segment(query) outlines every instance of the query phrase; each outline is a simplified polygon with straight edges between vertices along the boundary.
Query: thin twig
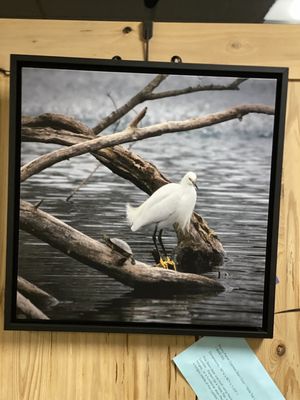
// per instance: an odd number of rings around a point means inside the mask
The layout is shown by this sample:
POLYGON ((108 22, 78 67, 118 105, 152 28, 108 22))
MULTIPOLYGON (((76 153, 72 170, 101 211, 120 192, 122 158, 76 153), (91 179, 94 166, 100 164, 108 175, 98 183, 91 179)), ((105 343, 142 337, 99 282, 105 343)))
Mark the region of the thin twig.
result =
POLYGON ((127 150, 131 150, 137 142, 132 142, 128 145, 127 150))
POLYGON ((117 109, 118 108, 116 103, 113 97, 110 92, 107 92, 107 95, 108 97, 111 101, 115 109, 117 109))
MULTIPOLYGON (((117 110, 118 109, 117 104, 115 100, 109 91, 108 93, 107 91, 107 95, 108 97, 111 101, 113 105, 115 110, 117 110)), ((113 131, 117 131, 118 128, 120 124, 121 120, 122 119, 118 119, 115 123, 113 127, 113 131)))
POLYGON ((129 123, 128 127, 132 128, 136 128, 141 120, 145 117, 147 111, 147 107, 146 107, 141 111, 140 111, 134 119, 129 123))
POLYGON ((35 209, 38 209, 42 203, 43 203, 44 199, 41 199, 41 200, 37 202, 34 206, 35 209))
POLYGON ((80 184, 76 187, 66 199, 67 202, 85 185, 94 174, 100 166, 102 164, 97 164, 95 167, 89 174, 86 178, 82 180, 80 184))
POLYGON ((248 79, 246 78, 239 78, 228 84, 224 85, 216 84, 201 84, 180 89, 174 90, 170 90, 162 92, 151 93, 147 96, 147 100, 152 100, 164 98, 169 97, 173 97, 185 94, 207 91, 220 91, 235 90, 239 90, 239 85, 248 79))
POLYGON ((125 115, 130 111, 137 105, 145 101, 150 93, 152 93, 155 88, 159 86, 161 82, 167 78, 167 75, 158 75, 153 79, 140 91, 135 95, 126 103, 111 113, 97 124, 93 129, 94 133, 97 134, 101 133, 103 130, 118 120, 125 115))

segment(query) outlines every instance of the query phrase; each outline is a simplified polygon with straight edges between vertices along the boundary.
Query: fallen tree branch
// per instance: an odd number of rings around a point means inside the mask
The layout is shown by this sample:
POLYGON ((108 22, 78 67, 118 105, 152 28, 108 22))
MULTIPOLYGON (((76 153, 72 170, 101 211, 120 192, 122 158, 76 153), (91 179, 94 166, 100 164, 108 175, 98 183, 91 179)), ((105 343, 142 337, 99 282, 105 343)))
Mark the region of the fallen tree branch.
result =
POLYGON ((97 164, 94 168, 89 174, 89 175, 80 182, 80 184, 75 187, 70 194, 70 195, 67 196, 66 201, 68 202, 75 194, 76 193, 88 182, 97 170, 101 165, 102 164, 97 164))
POLYGON ((46 315, 33 304, 24 296, 18 291, 17 292, 17 310, 26 316, 27 318, 32 319, 36 319, 49 320, 48 316, 46 315))
MULTIPOLYGON (((178 236, 178 244, 176 251, 178 265, 178 269, 185 272, 202 273, 211 269, 213 265, 221 265, 223 261, 224 253, 223 247, 217 236, 209 227, 205 220, 198 213, 193 213, 189 232, 184 234, 179 230, 175 228, 178 236)), ((133 152, 128 150, 122 146, 118 145, 97 150, 92 153, 99 161, 113 172, 125 179, 130 181, 142 190, 150 195, 156 190, 163 185, 170 182, 154 165, 133 152)), ((32 141, 50 142, 70 146, 81 143, 89 139, 88 137, 77 136, 69 133, 52 131, 51 134, 43 132, 43 129, 37 128, 33 131, 29 131, 25 126, 22 130, 22 139, 32 141)), ((267 111, 271 114, 273 110, 267 107, 267 111)), ((239 119, 240 114, 236 113, 239 119)))
POLYGON ((208 115, 208 116, 199 117, 182 121, 170 121, 142 128, 135 128, 129 127, 122 131, 117 133, 92 139, 83 143, 76 144, 66 149, 60 149, 39 157, 25 165, 21 169, 21 182, 25 181, 29 177, 61 161, 90 152, 92 152, 102 148, 109 147, 128 142, 131 142, 157 136, 168 133, 194 130, 238 118, 239 119, 245 115, 251 113, 260 113, 274 115, 274 108, 270 106, 258 104, 247 104, 234 107, 228 110, 208 115))
MULTIPOLYGON (((157 169, 153 164, 147 161, 132 151, 120 145, 115 145, 117 146, 97 150, 92 153, 97 159, 107 167, 118 175, 131 182, 148 194, 151 194, 162 185, 169 182, 157 169)), ((22 127, 22 142, 32 142, 49 143, 70 146, 89 140, 89 136, 73 134, 67 131, 59 131, 49 128, 34 128, 22 127)))
POLYGON ((22 125, 22 142, 33 142, 31 141, 37 142, 50 143, 54 144, 65 145, 67 139, 70 146, 70 143, 74 144, 82 142, 84 140, 89 140, 90 136, 83 133, 75 133, 65 130, 58 130, 51 127, 30 127, 22 125))
POLYGON ((201 84, 194 87, 189 87, 181 89, 154 93, 153 92, 169 75, 158 75, 139 92, 135 95, 126 103, 114 111, 97 124, 93 129, 94 134, 99 134, 105 129, 113 123, 120 119, 136 106, 146 101, 176 96, 195 92, 206 91, 239 90, 239 85, 247 79, 243 78, 239 78, 235 80, 227 85, 206 84, 206 85, 201 84))
POLYGON ((98 134, 102 132, 106 128, 118 120, 125 115, 137 105, 147 100, 147 96, 167 78, 167 75, 157 75, 154 79, 149 82, 141 91, 136 94, 126 103, 120 107, 116 110, 115 110, 96 125, 93 129, 94 134, 98 134))
POLYGON ((42 308, 46 308, 52 307, 58 304, 59 302, 58 300, 46 292, 30 282, 19 276, 17 278, 17 285, 18 291, 32 302, 32 303, 37 304, 42 308))
MULTIPOLYGON (((186 246, 178 246, 177 257, 179 261, 177 269, 185 272, 202 273, 210 269, 214 265, 221 265, 223 261, 224 249, 217 236, 209 227, 205 220, 194 211, 190 226, 190 232, 184 234, 177 230, 179 245, 183 239, 186 246)), ((117 175, 131 182, 143 191, 150 195, 156 190, 163 185, 170 182, 155 166, 138 155, 122 146, 118 145, 113 147, 102 149, 92 153, 95 158, 117 175)), ((52 143, 56 143, 63 144, 67 146, 82 142, 82 138, 63 134, 59 132, 52 134, 52 143)), ((29 128, 24 128, 26 131, 26 140, 44 142, 49 140, 48 136, 44 137, 43 132, 40 130, 32 134, 27 130, 29 128)), ((22 140, 23 138, 23 128, 22 130, 22 140)), ((89 140, 86 136, 85 140, 89 140)))
POLYGON ((69 131, 75 133, 79 133, 90 136, 93 136, 93 131, 85 125, 75 119, 75 118, 60 114, 49 113, 45 113, 36 117, 24 116, 22 118, 22 126, 31 127, 47 127, 51 126, 52 129, 59 130, 69 131))
POLYGON ((246 78, 239 78, 226 85, 214 84, 201 84, 180 89, 174 90, 162 91, 164 92, 149 93, 147 96, 147 100, 154 100, 169 97, 173 97, 185 94, 196 93, 194 92, 213 91, 238 90, 240 90, 239 85, 248 79, 246 78))
POLYGON ((224 288, 221 283, 213 279, 198 275, 171 271, 152 267, 137 260, 134 266, 129 260, 124 262, 124 256, 106 245, 91 238, 66 224, 49 214, 39 209, 35 209, 32 205, 27 202, 21 200, 20 205, 20 227, 24 230, 54 247, 71 257, 111 277, 136 290, 158 295, 163 292, 172 293, 198 293, 208 291, 222 291, 224 288))

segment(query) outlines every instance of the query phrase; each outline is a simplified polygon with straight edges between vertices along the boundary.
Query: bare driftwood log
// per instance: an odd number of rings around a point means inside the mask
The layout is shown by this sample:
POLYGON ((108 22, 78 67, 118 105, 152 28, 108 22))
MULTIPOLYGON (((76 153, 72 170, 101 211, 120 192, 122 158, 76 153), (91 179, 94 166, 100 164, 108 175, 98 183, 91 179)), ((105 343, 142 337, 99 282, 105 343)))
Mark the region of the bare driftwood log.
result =
POLYGON ((108 246, 89 237, 41 210, 37 209, 25 201, 21 201, 20 206, 20 228, 32 234, 71 257, 102 272, 107 275, 138 291, 155 295, 167 293, 197 293, 210 291, 221 291, 225 289, 222 284, 216 280, 194 274, 190 274, 178 272, 152 267, 137 260, 133 266, 129 260, 124 260, 124 256, 108 246))
POLYGON ((35 117, 26 116, 22 117, 22 125, 30 127, 43 127, 48 128, 50 125, 52 129, 57 130, 62 130, 85 135, 93 136, 93 131, 85 125, 73 118, 65 115, 59 114, 46 113, 35 117))
POLYGON ((49 319, 47 315, 46 315, 33 304, 22 294, 18 291, 17 292, 17 310, 26 316, 27 318, 32 319, 38 319, 47 320, 49 319))
POLYGON ((149 82, 141 91, 136 94, 123 105, 116 110, 115 110, 106 117, 99 122, 93 129, 94 134, 98 134, 102 132, 102 131, 125 115, 136 106, 141 103, 147 100, 149 95, 167 78, 167 75, 157 75, 154 79, 149 82))
POLYGON ((195 92, 208 91, 239 90, 239 85, 248 79, 242 78, 238 78, 226 85, 205 84, 201 83, 193 87, 188 87, 176 90, 163 91, 154 93, 154 91, 169 75, 157 75, 154 79, 147 84, 141 91, 136 94, 123 105, 115 110, 102 120, 93 128, 93 132, 97 134, 101 133, 106 128, 117 121, 138 105, 148 100, 152 100, 182 95, 195 92))
POLYGON ((54 306, 58 304, 59 302, 57 299, 38 287, 25 279, 19 276, 18 275, 17 281, 17 285, 18 291, 31 301, 32 303, 37 304, 38 304, 40 308, 45 309, 47 309, 54 306))
MULTIPOLYGON (((209 227, 205 220, 198 214, 194 212, 191 222, 191 227, 189 233, 184 233, 175 227, 178 239, 178 245, 176 251, 178 270, 188 272, 201 273, 205 271, 210 270, 213 265, 218 265, 222 264, 224 255, 224 249, 216 234, 209 227)), ((116 145, 113 147, 107 147, 96 150, 92 150, 92 154, 103 164, 117 174, 133 183, 142 190, 150 195, 161 186, 169 182, 152 163, 148 162, 133 152, 127 150, 122 146, 116 145)), ((156 131, 158 126, 163 127, 161 134, 171 131, 178 131, 183 122, 184 129, 193 129, 218 123, 231 119, 240 118, 244 115, 251 112, 257 112, 271 115, 275 112, 273 108, 265 105, 242 105, 223 112, 186 121, 172 122, 156 125, 146 128, 134 128, 135 124, 131 123, 131 134, 135 136, 136 141, 138 138, 138 132, 147 133, 147 129, 155 127, 156 131)), ((90 138, 81 134, 77 136, 70 132, 62 131, 56 131, 50 128, 39 128, 38 125, 35 129, 26 126, 26 122, 22 126, 22 140, 27 141, 35 141, 56 143, 68 146, 78 145, 90 138)), ((33 174, 34 172, 35 164, 39 165, 39 159, 42 159, 42 163, 47 162, 43 156, 28 165, 29 170, 33 166, 33 174)), ((144 114, 144 109, 136 119, 139 121, 144 114)))
MULTIPOLYGON (((201 273, 205 271, 210 270, 213 265, 218 265, 222 264, 224 255, 223 247, 217 236, 209 227, 205 220, 195 212, 192 217, 190 233, 184 235, 177 229, 179 244, 177 248, 177 270, 186 272, 201 273)), ((150 195, 156 190, 163 185, 170 182, 152 163, 148 162, 133 152, 128 150, 122 146, 116 146, 98 150, 92 153, 99 161, 113 172, 122 177, 130 181, 146 193, 150 195)), ((53 143, 71 146, 89 138, 82 135, 75 135, 69 132, 63 131, 56 131, 50 128, 34 128, 22 126, 22 141, 34 141, 46 143, 53 143)))
MULTIPOLYGON (((237 106, 225 111, 182 121, 170 121, 142 128, 138 128, 131 124, 123 131, 116 133, 91 139, 82 143, 76 144, 67 148, 59 149, 39 157, 21 167, 21 183, 31 176, 61 161, 103 148, 109 147, 121 144, 158 136, 168 133, 187 131, 198 129, 234 119, 239 119, 250 113, 261 113, 270 115, 274 114, 274 108, 270 106, 258 104, 246 104, 237 106)), ((145 109, 140 112, 144 117, 145 113, 145 109)), ((139 120, 142 118, 137 118, 134 120, 139 120)))

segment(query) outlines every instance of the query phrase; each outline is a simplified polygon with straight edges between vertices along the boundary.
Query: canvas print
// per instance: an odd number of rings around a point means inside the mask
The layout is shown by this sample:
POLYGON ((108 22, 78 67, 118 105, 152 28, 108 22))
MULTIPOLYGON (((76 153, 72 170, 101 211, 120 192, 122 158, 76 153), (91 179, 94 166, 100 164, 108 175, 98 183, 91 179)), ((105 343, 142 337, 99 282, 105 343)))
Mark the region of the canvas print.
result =
POLYGON ((267 252, 272 161, 274 138, 278 133, 275 128, 277 90, 278 81, 273 77, 258 77, 254 74, 225 73, 204 70, 202 74, 177 69, 168 73, 154 70, 146 73, 137 69, 75 69, 69 68, 24 66, 21 70, 20 119, 20 195, 17 282, 13 320, 25 324, 32 321, 43 324, 60 323, 67 329, 75 324, 89 324, 95 327, 140 327, 152 329, 192 328, 196 330, 235 330, 254 332, 263 328, 266 304, 267 252))

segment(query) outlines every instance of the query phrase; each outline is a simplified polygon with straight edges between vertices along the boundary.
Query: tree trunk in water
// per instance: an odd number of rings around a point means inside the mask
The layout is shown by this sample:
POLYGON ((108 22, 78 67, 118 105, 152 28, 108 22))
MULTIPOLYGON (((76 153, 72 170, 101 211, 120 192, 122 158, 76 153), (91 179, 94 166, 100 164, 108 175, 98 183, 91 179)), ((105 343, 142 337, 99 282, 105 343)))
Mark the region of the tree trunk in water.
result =
MULTIPOLYGON (((222 265, 224 257, 224 249, 218 237, 199 214, 194 213, 191 221, 190 232, 184 233, 175 227, 178 240, 178 245, 176 249, 176 254, 178 270, 184 272, 198 273, 199 274, 211 270, 212 266, 217 265, 222 265)), ((128 150, 123 146, 118 145, 111 148, 107 148, 96 151, 92 153, 99 161, 117 175, 131 182, 143 191, 150 195, 160 187, 170 182, 153 164, 147 161, 132 151, 128 150)), ((68 146, 90 139, 90 137, 77 136, 73 133, 65 131, 55 131, 51 128, 42 128, 27 126, 25 120, 22 129, 22 141, 33 141, 62 144, 68 146)))
POLYGON ((17 292, 17 310, 27 318, 32 319, 37 319, 48 320, 49 318, 40 310, 18 291, 17 292))
POLYGON ((30 282, 19 276, 18 275, 17 281, 17 285, 18 291, 31 301, 34 304, 38 304, 39 308, 44 309, 48 309, 58 304, 59 302, 58 300, 46 292, 30 282))
POLYGON ((36 208, 25 201, 21 201, 20 206, 20 228, 32 234, 71 257, 98 270, 132 288, 145 294, 159 296, 175 293, 195 293, 221 291, 225 289, 221 283, 216 280, 194 274, 176 272, 159 268, 155 268, 141 262, 137 261, 133 265, 130 259, 124 259, 124 255, 104 244, 94 240, 52 216, 36 208))

